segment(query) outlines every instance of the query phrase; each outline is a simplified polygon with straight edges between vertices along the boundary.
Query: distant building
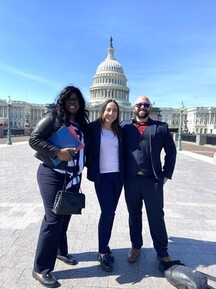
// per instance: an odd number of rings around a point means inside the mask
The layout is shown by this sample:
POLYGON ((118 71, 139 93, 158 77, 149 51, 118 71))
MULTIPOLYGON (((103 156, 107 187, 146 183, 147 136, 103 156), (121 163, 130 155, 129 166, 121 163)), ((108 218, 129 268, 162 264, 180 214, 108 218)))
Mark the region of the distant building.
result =
MULTIPOLYGON (((10 109, 11 128, 30 128, 34 127, 38 120, 42 118, 43 114, 47 111, 47 107, 46 105, 36 104, 31 104, 27 102, 23 101, 12 101, 10 109)), ((2 126, 6 127, 8 124, 8 104, 7 100, 0 100, 0 126, 2 126)))
MULTIPOLYGON (((89 88, 90 95, 90 99, 87 103, 87 108, 89 112, 89 117, 91 121, 96 119, 99 115, 99 112, 103 103, 108 99, 112 98, 118 102, 120 109, 120 120, 127 119, 131 119, 133 116, 132 106, 129 100, 129 96, 130 90, 127 86, 127 79, 124 73, 124 70, 121 64, 115 59, 114 54, 113 41, 111 36, 110 40, 110 44, 107 50, 107 56, 105 60, 99 64, 97 68, 96 73, 93 78, 93 85, 89 88)), ((159 111, 157 108, 153 108, 152 113, 152 118, 158 119, 159 115, 159 111)))
POLYGON ((105 60, 99 64, 97 68, 96 73, 93 78, 93 85, 89 88, 90 95, 90 99, 86 106, 89 112, 89 116, 90 120, 94 120, 99 117, 99 112, 103 103, 108 99, 112 98, 117 101, 120 107, 121 119, 130 118, 132 117, 132 112, 131 105, 129 101, 129 94, 130 90, 127 86, 127 82, 122 65, 117 61, 115 59, 114 54, 114 50, 112 40, 112 36, 110 39, 110 45, 107 50, 107 56, 105 60))
MULTIPOLYGON (((93 83, 89 90, 89 100, 86 104, 86 107, 89 112, 89 117, 91 121, 97 118, 102 105, 106 100, 111 98, 117 101, 120 108, 120 120, 127 119, 131 119, 133 116, 132 106, 129 99, 130 90, 127 86, 127 80, 122 65, 115 59, 114 54, 113 41, 111 36, 110 40, 110 44, 107 50, 107 58, 99 64, 93 77, 93 83)), ((182 131, 185 132, 200 134, 216 134, 216 107, 196 107, 192 108, 185 108, 182 114, 182 131)), ((11 128, 33 128, 38 121, 43 117, 44 113, 48 111, 50 104, 32 104, 22 101, 12 101, 10 112, 11 128)), ((170 129, 174 131, 179 128, 180 116, 180 110, 175 108, 157 107, 153 106, 151 113, 151 117, 168 123, 170 129)), ((0 126, 6 127, 8 123, 8 104, 6 100, 0 100, 0 126)), ((137 94, 136 98, 140 96, 137 94)))
MULTIPOLYGON (((180 113, 179 109, 162 107, 158 109, 160 109, 160 120, 164 122, 168 123, 170 129, 176 131, 174 130, 178 130, 180 123, 180 113)), ((186 110, 185 110, 182 115, 182 132, 188 132, 187 123, 187 115, 186 110)))
MULTIPOLYGON (((216 107, 194 107, 192 108, 185 108, 183 113, 182 116, 182 131, 185 132, 199 134, 216 134, 216 107)), ((180 113, 179 109, 169 108, 160 108, 160 120, 164 121, 168 123, 170 128, 178 128, 179 126, 180 117, 180 113)))
POLYGON ((196 107, 188 109, 187 110, 187 118, 188 122, 187 123, 188 129, 190 133, 203 134, 201 133, 208 134, 216 134, 216 107, 196 107))
POLYGON ((179 115, 176 109, 171 108, 161 107, 160 110, 160 120, 164 122, 168 123, 168 124, 170 128, 174 128, 178 127, 178 115, 179 115), (177 113, 177 118, 176 116, 177 113))

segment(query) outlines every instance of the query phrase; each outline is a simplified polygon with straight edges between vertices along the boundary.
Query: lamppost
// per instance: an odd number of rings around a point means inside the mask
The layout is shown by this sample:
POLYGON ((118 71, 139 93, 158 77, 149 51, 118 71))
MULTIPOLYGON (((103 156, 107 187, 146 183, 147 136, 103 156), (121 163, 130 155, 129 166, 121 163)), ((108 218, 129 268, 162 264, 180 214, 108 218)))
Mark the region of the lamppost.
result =
POLYGON ((12 145, 11 136, 11 120, 10 116, 11 102, 10 96, 8 96, 7 107, 8 120, 8 124, 7 139, 7 145, 12 145))
POLYGON ((24 126, 25 128, 29 128, 30 127, 29 118, 30 116, 28 112, 27 112, 25 116, 25 121, 24 126))
POLYGON ((182 151, 182 143, 181 145, 182 137, 182 121, 183 113, 185 108, 183 102, 182 100, 182 102, 179 110, 180 114, 179 121, 178 136, 178 148, 177 146, 178 151, 182 151))

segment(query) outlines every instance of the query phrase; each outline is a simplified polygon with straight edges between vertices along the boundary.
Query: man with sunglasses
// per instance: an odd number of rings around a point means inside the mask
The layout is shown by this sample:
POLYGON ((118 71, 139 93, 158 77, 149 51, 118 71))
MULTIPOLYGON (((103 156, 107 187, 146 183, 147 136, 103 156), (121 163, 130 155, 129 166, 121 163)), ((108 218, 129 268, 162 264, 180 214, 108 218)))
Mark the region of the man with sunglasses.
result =
POLYGON ((128 262, 136 262, 140 254, 140 250, 143 244, 142 231, 142 213, 143 201, 145 206, 150 232, 153 241, 153 245, 156 251, 158 260, 162 262, 169 262, 171 259, 168 253, 168 238, 164 218, 163 187, 167 180, 172 178, 176 159, 176 147, 166 123, 154 120, 149 117, 151 109, 151 105, 147 96, 140 96, 136 101, 133 110, 135 117, 130 121, 122 121, 123 130, 125 170, 125 178, 124 185, 126 202, 129 214, 129 220, 130 238, 132 246, 128 253, 128 262), (161 162, 161 152, 163 148, 165 155, 163 165, 161 162))

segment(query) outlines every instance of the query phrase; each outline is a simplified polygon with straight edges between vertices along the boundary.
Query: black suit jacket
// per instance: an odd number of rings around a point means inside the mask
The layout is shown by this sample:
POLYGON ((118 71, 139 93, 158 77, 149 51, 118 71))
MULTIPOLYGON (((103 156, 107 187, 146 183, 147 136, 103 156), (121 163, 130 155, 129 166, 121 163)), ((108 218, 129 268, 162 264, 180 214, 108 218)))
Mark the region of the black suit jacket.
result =
MULTIPOLYGON (((176 158, 176 147, 171 134, 168 128, 167 123, 162 122, 153 120, 149 118, 149 138, 150 156, 152 168, 155 177, 163 183, 164 177, 171 179, 174 170, 176 158), (161 160, 161 156, 162 148, 165 152, 163 166, 161 160)), ((139 143, 142 141, 142 137, 137 129, 135 124, 131 121, 122 121, 123 133, 124 153, 125 169, 125 173, 127 173, 135 176, 140 170, 139 164, 141 160, 137 160, 138 154, 141 148, 139 143)))
MULTIPOLYGON (((86 136, 87 134, 86 143, 86 160, 87 174, 87 178, 91 181, 96 182, 100 182, 100 151, 101 133, 101 129, 99 124, 96 120, 87 125, 87 131, 86 136)), ((123 160, 122 141, 122 137, 118 137, 119 151, 118 149, 119 163, 119 168, 120 176, 123 182, 123 173, 124 169, 123 160)))

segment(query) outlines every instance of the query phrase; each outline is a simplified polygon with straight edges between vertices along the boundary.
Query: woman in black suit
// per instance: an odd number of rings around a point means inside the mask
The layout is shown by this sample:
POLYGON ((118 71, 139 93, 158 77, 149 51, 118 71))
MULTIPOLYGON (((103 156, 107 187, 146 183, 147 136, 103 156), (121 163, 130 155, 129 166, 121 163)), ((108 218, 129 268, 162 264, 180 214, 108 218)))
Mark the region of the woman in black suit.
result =
POLYGON ((94 182, 95 189, 101 210, 101 213, 98 226, 98 260, 103 270, 109 272, 113 271, 113 266, 114 258, 109 247, 109 243, 116 209, 123 185, 123 168, 122 145, 122 129, 119 123, 119 107, 117 102, 111 99, 106 101, 102 107, 99 118, 88 125, 88 135, 86 155, 87 155, 87 177, 89 180, 94 182))

